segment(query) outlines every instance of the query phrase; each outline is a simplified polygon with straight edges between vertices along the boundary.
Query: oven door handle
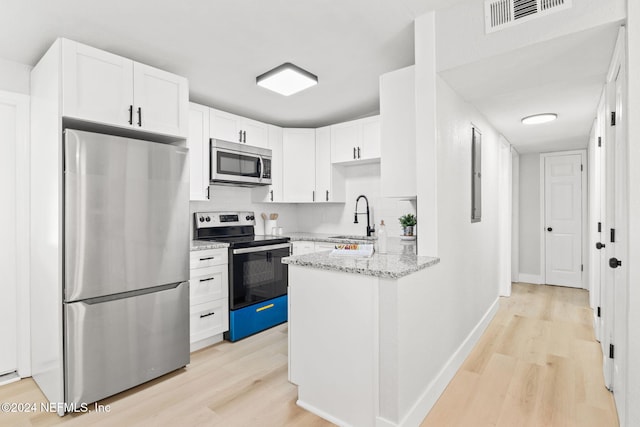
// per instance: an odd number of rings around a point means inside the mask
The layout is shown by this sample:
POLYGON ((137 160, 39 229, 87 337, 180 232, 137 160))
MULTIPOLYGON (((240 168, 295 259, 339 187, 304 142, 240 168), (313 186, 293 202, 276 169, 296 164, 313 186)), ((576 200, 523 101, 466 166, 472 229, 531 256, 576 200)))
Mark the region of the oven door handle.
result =
POLYGON ((262 246, 245 248, 235 249, 231 253, 235 255, 238 254, 242 254, 267 251, 286 248, 291 249, 292 245, 291 243, 282 243, 284 244, 266 245, 262 246))

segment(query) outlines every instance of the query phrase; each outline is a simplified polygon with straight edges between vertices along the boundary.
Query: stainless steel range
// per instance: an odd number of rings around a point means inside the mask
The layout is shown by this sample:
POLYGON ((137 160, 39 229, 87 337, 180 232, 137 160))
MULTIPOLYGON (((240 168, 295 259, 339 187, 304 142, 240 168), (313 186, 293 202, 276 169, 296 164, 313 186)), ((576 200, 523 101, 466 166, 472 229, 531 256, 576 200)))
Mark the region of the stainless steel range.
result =
POLYGON ((291 245, 289 237, 260 235, 255 234, 255 216, 253 212, 227 212, 194 212, 194 239, 199 240, 219 241, 229 243, 229 332, 225 333, 225 339, 235 341, 287 321, 287 300, 288 272, 287 265, 280 261, 291 254, 291 245))

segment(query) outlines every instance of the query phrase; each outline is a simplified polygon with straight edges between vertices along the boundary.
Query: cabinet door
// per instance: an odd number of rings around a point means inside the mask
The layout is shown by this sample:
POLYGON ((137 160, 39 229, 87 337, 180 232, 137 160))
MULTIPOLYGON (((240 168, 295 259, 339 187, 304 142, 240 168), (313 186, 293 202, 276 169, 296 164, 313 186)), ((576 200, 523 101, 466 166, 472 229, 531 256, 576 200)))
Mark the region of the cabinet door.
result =
POLYGON ((153 132, 178 136, 187 137, 189 124, 188 91, 188 83, 185 78, 139 63, 134 63, 134 127, 153 132))
POLYGON ((232 142, 242 142, 241 125, 241 117, 230 113, 214 109, 210 109, 210 138, 219 139, 232 142))
POLYGON ((356 122, 348 122, 331 126, 331 159, 332 163, 346 162, 356 160, 357 155, 356 151, 361 139, 361 126, 356 122))
POLYGON ((98 49, 65 39, 62 43, 63 116, 112 125, 129 127, 134 120, 130 121, 130 108, 133 109, 133 61, 98 49))
POLYGON ((315 129, 297 129, 285 128, 283 132, 283 175, 284 201, 291 202, 309 202, 313 201, 315 193, 315 129))
POLYGON ((330 126, 316 129, 315 171, 316 201, 321 202, 328 202, 333 195, 331 191, 331 171, 332 167, 331 160, 331 131, 330 126))
POLYGON ((359 146, 361 149, 359 159, 373 159, 380 158, 380 116, 365 119, 361 122, 362 126, 362 141, 359 146))
POLYGON ((241 123, 241 128, 243 132, 243 142, 247 144, 260 147, 267 148, 269 144, 268 137, 269 132, 267 124, 257 121, 249 119, 243 119, 241 123))
POLYGON ((210 161, 209 148, 209 108, 195 103, 189 103, 189 135, 187 141, 187 145, 189 149, 190 175, 190 200, 209 200, 209 165, 210 161))

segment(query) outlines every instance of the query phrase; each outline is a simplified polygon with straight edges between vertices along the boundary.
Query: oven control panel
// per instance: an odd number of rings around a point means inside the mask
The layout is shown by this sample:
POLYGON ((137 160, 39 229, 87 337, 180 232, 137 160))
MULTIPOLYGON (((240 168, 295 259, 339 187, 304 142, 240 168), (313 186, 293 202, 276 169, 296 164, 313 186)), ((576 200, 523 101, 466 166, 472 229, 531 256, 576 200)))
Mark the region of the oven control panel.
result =
POLYGON ((196 228, 228 227, 231 226, 255 226, 255 216, 254 212, 246 211, 241 212, 195 212, 194 215, 196 228))

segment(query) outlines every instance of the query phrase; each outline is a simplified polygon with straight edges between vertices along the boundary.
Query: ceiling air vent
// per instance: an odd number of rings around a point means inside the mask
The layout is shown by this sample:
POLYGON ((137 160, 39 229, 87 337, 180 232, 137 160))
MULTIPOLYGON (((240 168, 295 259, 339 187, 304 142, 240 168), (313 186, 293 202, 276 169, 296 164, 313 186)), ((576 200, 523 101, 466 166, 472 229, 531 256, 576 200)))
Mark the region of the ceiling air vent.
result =
POLYGON ((540 17, 572 7, 572 0, 485 0, 485 23, 486 33, 490 33, 527 21, 531 19, 540 17))

